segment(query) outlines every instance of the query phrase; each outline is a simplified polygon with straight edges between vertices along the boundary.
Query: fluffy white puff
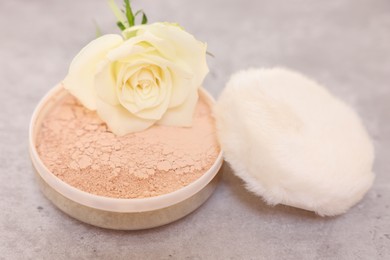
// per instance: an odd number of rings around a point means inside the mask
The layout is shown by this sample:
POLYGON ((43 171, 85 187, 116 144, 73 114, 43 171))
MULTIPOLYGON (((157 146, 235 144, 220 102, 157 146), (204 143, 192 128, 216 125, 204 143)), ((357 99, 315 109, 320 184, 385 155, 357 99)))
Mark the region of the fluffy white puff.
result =
POLYGON ((229 162, 235 173, 246 182, 247 189, 263 197, 268 204, 283 204, 314 211, 321 216, 342 214, 360 200, 371 186, 374 178, 372 167, 374 156, 374 149, 369 137, 358 116, 351 108, 333 96, 322 86, 298 73, 279 68, 273 69, 252 69, 239 72, 232 76, 220 97, 214 109, 217 125, 218 136, 225 158, 229 162))

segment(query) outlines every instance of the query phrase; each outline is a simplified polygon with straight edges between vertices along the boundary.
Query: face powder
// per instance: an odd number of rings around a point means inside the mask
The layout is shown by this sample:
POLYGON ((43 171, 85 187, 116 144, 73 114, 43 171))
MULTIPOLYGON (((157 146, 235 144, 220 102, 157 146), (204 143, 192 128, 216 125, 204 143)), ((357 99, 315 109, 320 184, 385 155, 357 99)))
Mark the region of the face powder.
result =
POLYGON ((63 181, 85 192, 102 196, 117 198, 143 198, 156 196, 172 192, 181 188, 196 180, 206 172, 213 164, 218 156, 220 149, 216 138, 214 123, 209 105, 200 97, 194 115, 193 126, 188 128, 180 127, 171 127, 156 125, 144 131, 120 136, 116 136, 108 130, 106 124, 101 121, 96 113, 85 108, 68 93, 44 118, 36 139, 36 148, 42 161, 51 172, 63 181))

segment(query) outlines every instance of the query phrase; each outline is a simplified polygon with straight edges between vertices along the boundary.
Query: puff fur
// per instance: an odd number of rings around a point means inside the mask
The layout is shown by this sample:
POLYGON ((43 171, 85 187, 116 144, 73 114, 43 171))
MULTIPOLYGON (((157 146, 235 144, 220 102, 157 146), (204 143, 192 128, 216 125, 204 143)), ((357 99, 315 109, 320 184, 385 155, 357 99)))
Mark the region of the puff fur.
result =
POLYGON ((333 96, 322 86, 298 73, 280 68, 272 69, 252 69, 238 72, 232 76, 214 108, 217 125, 218 137, 226 159, 230 164, 236 175, 243 179, 246 184, 247 189, 263 197, 268 204, 284 204, 313 211, 320 215, 335 215, 343 213, 358 202, 368 190, 372 184, 374 177, 372 170, 374 151, 371 141, 357 114, 343 102, 333 96))

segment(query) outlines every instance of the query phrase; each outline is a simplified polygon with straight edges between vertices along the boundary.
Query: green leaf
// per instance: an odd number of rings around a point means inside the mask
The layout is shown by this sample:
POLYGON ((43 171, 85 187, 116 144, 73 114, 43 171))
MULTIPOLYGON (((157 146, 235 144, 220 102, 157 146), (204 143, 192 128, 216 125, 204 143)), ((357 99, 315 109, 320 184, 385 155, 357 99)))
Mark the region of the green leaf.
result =
POLYGON ((131 27, 135 25, 135 18, 130 4, 130 0, 124 0, 125 4, 126 12, 125 10, 125 15, 126 15, 129 26, 130 27, 131 27))
POLYGON ((210 52, 206 51, 206 54, 212 57, 213 58, 215 58, 215 56, 210 52))
POLYGON ((136 25, 136 21, 135 21, 137 16, 142 13, 141 24, 147 24, 148 20, 148 19, 145 13, 142 9, 137 11, 134 15, 131 5, 131 0, 123 0, 124 6, 124 10, 121 10, 115 2, 115 0, 107 0, 108 3, 112 11, 118 20, 117 25, 120 29, 122 31, 126 30, 126 29, 136 25))
POLYGON ((115 16, 118 20, 120 22, 123 24, 125 23, 125 18, 123 14, 120 10, 118 6, 117 5, 114 0, 108 0, 108 4, 110 8, 114 14, 115 16))
POLYGON ((93 20, 95 26, 95 30, 96 38, 100 38, 98 37, 102 36, 102 33, 101 29, 95 20, 93 20))
POLYGON ((134 16, 136 17, 140 14, 142 13, 142 17, 141 24, 146 24, 148 23, 148 19, 144 11, 141 9, 142 10, 138 10, 135 14, 134 16))
POLYGON ((118 21, 117 24, 117 26, 121 29, 119 30, 124 31, 126 28, 124 24, 122 22, 118 21))
POLYGON ((144 11, 141 9, 137 11, 134 15, 136 17, 142 12, 144 11))
POLYGON ((142 21, 141 24, 147 24, 148 23, 148 19, 145 13, 143 12, 141 13, 143 13, 142 17, 142 21))

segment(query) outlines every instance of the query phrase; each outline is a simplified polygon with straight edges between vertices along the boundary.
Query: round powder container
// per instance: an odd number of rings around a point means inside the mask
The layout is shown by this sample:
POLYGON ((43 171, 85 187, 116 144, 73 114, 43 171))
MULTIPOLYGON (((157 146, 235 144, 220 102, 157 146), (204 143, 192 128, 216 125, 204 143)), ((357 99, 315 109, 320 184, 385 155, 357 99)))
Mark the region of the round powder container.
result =
MULTIPOLYGON (((160 226, 174 221, 185 216, 195 210, 207 200, 215 189, 221 174, 219 173, 223 160, 221 151, 209 169, 204 172, 200 177, 183 187, 168 193, 156 196, 141 198, 117 198, 98 195, 81 190, 65 182, 52 173, 44 163, 37 150, 37 137, 42 127, 42 124, 46 116, 69 94, 60 84, 50 91, 40 102, 34 112, 30 123, 29 142, 30 155, 36 174, 37 180, 42 191, 47 198, 60 209, 69 215, 84 222, 97 226, 105 228, 125 230, 133 230, 149 228, 160 226)), ((202 88, 199 93, 202 100, 210 106, 214 103, 213 98, 202 88)))

